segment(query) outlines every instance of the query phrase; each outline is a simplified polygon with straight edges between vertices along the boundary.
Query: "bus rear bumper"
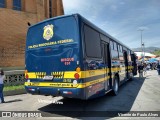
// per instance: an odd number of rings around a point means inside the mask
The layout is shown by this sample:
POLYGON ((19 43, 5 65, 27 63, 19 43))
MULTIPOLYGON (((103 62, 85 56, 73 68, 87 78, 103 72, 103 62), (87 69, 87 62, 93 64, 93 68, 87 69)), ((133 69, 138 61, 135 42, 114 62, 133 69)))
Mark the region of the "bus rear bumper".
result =
POLYGON ((27 92, 27 93, 39 95, 44 95, 59 96, 71 98, 85 99, 85 97, 83 93, 84 89, 78 88, 59 88, 45 87, 41 87, 29 86, 25 86, 25 88, 27 92))

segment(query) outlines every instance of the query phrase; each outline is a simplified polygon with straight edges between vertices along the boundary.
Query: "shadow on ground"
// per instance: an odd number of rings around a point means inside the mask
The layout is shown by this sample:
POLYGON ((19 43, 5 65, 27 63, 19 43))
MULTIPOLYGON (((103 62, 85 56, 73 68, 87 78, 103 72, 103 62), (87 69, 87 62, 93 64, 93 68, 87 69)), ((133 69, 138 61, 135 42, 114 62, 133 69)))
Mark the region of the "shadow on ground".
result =
POLYGON ((117 96, 113 96, 109 93, 106 95, 102 97, 91 100, 86 101, 77 99, 73 99, 65 98, 59 101, 63 102, 63 104, 50 104, 46 106, 37 109, 43 113, 43 115, 52 117, 55 116, 71 117, 75 118, 90 117, 114 117, 118 116, 118 113, 126 113, 131 110, 131 109, 136 98, 145 80, 145 78, 134 78, 134 80, 126 82, 126 83, 121 86, 119 90, 119 94, 117 96))
POLYGON ((15 100, 5 101, 5 103, 9 103, 22 101, 21 99, 13 99, 15 100))

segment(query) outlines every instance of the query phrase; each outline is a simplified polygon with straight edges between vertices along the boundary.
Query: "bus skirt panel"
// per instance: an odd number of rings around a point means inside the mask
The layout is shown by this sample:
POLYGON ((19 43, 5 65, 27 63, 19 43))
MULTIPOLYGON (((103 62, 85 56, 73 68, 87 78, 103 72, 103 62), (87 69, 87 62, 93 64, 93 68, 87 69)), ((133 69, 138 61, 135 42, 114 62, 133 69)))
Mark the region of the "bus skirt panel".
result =
POLYGON ((74 98, 85 99, 84 90, 84 88, 59 88, 49 87, 29 86, 25 86, 25 88, 27 92, 27 93, 40 95, 44 95, 59 96, 71 98, 74 98))

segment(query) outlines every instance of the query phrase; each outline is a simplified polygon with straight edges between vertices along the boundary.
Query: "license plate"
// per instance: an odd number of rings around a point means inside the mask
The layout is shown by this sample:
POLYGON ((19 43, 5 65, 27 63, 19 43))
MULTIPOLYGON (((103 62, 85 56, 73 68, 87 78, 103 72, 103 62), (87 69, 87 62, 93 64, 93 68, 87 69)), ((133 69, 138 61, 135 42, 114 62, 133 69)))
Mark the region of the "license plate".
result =
POLYGON ((53 76, 44 76, 44 78, 42 79, 47 80, 52 80, 53 78, 53 76))

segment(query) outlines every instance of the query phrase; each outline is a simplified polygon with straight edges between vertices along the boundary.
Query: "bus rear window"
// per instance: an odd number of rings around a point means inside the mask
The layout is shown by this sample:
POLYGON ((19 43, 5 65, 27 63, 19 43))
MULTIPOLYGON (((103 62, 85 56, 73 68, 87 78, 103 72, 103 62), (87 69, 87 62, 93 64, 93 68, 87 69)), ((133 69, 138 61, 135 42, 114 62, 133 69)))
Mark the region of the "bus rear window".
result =
POLYGON ((68 17, 58 18, 48 20, 40 23, 37 25, 32 26, 29 30, 27 36, 27 40, 26 45, 27 49, 34 49, 38 48, 47 47, 58 45, 58 46, 60 45, 69 44, 78 43, 78 27, 75 18, 72 16, 68 17))

